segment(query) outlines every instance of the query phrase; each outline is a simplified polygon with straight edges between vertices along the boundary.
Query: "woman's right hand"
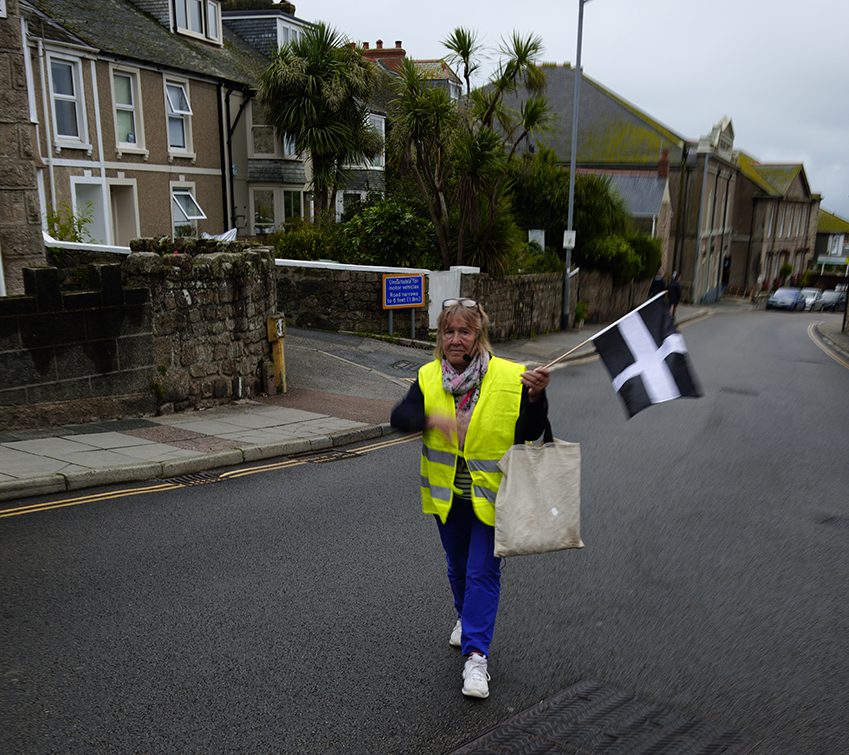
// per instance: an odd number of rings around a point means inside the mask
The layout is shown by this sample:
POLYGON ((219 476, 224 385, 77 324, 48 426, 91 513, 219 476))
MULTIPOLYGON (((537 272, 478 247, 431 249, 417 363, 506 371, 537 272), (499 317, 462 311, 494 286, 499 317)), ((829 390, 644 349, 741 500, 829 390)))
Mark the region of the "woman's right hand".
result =
POLYGON ((451 416, 439 414, 427 415, 425 427, 428 429, 435 429, 441 432, 449 442, 458 435, 458 430, 456 418, 451 416))

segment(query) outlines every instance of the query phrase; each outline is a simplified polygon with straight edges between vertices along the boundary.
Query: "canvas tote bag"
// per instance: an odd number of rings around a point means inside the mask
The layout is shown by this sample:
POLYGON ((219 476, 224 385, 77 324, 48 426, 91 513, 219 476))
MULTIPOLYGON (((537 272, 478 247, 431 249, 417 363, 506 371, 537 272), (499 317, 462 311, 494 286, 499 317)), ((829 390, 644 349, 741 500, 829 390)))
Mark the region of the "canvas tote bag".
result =
POLYGON ((542 444, 517 444, 510 447, 498 464, 503 476, 495 501, 495 540, 494 555, 498 557, 535 554, 584 546, 580 536, 580 444, 555 439, 547 421, 542 444))

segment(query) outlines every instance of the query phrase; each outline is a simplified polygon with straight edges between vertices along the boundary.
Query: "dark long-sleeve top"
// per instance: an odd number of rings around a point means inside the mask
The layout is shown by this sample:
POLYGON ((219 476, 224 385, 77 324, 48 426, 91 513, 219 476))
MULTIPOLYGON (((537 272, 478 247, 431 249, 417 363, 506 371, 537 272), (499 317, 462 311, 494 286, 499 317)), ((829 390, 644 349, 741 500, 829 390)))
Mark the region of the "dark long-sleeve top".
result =
MULTIPOLYGON (((545 391, 534 402, 530 401, 527 388, 522 386, 520 412, 515 427, 514 444, 522 443, 535 440, 543 434, 547 420, 548 404, 545 391)), ((417 432, 425 429, 426 419, 423 394, 417 382, 410 387, 406 396, 392 411, 390 420, 392 427, 405 432, 417 432)))

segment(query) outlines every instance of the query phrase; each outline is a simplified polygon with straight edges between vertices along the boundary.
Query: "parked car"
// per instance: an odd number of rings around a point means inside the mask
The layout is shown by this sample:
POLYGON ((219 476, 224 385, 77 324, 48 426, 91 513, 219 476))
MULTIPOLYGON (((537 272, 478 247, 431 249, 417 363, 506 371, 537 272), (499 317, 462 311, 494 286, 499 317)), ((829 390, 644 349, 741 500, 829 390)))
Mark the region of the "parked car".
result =
POLYGON ((801 292, 805 300, 805 310, 813 311, 819 308, 818 303, 822 295, 822 290, 811 287, 801 288, 801 292))
POLYGON ((800 288, 786 287, 780 287, 767 298, 766 309, 784 309, 792 311, 797 310, 804 310, 806 302, 804 296, 800 288))
POLYGON ((847 294, 845 291, 839 291, 832 289, 824 291, 817 305, 820 310, 825 311, 842 311, 846 308, 847 294))

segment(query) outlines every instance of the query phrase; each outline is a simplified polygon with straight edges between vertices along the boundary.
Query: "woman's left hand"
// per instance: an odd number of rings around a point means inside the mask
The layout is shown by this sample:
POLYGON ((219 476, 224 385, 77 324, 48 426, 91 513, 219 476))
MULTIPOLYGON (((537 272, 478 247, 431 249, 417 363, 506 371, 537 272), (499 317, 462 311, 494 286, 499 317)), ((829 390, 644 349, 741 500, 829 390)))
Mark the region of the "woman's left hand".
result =
POLYGON ((550 374, 549 370, 543 367, 538 367, 522 373, 521 378, 523 385, 527 387, 529 400, 532 402, 536 401, 546 388, 550 381, 550 374))

